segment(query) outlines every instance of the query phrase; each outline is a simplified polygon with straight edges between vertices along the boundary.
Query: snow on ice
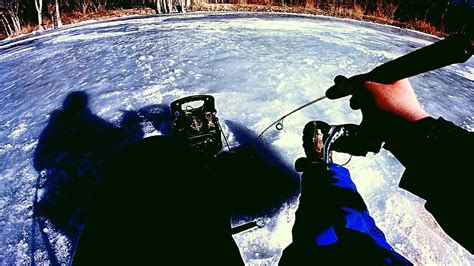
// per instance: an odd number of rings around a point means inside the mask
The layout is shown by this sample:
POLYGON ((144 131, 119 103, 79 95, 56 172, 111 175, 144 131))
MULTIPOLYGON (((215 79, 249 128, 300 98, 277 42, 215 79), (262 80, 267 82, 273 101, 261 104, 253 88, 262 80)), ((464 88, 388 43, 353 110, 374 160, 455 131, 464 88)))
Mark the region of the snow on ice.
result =
MULTIPOLYGON (((48 221, 43 221, 41 227, 32 217, 32 205, 41 176, 32 165, 36 144, 53 111, 60 108, 65 97, 72 91, 85 91, 90 96, 90 112, 119 127, 123 111, 136 111, 152 105, 167 105, 178 98, 194 94, 212 94, 215 98, 220 119, 232 145, 239 145, 226 124, 230 121, 242 124, 257 135, 273 121, 295 108, 324 94, 337 74, 349 76, 369 71, 377 65, 435 41, 435 37, 386 26, 325 17, 273 14, 231 13, 193 13, 181 15, 140 17, 81 24, 0 42, 0 264, 47 264, 52 249, 58 263, 68 263, 74 243, 48 221)), ((354 158, 348 166, 372 214, 392 245, 402 254, 417 264, 467 265, 474 262, 472 255, 446 236, 430 215, 423 208, 423 200, 397 187, 403 168, 389 153, 382 152, 365 158, 354 158)), ((474 63, 472 59, 465 64, 448 67, 412 78, 412 82, 422 104, 432 115, 444 117, 471 131, 474 126, 474 112, 472 82, 474 63)), ((282 251, 291 241, 291 229, 297 202, 286 202, 275 215, 261 215, 268 226, 236 235, 235 239, 248 265, 276 265, 282 251)), ((312 120, 324 120, 330 123, 359 123, 362 115, 349 109, 346 100, 330 101, 325 99, 285 120, 285 127, 281 132, 271 131, 264 136, 290 168, 297 157, 303 155, 300 136, 305 122, 312 120)), ((166 133, 166 125, 156 126, 144 123, 145 135, 166 133)))

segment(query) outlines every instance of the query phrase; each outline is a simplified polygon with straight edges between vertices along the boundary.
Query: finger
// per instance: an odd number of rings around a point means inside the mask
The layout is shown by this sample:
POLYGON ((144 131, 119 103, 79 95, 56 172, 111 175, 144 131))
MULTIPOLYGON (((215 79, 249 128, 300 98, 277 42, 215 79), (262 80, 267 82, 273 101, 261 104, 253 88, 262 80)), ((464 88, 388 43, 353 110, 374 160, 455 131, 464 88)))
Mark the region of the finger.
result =
POLYGON ((343 97, 346 96, 344 93, 342 93, 338 87, 335 86, 337 85, 333 85, 327 90, 325 94, 328 99, 338 99, 343 97))
POLYGON ((349 79, 344 76, 340 75, 339 75, 335 77, 334 82, 336 84, 343 84, 343 85, 347 82, 348 82, 349 79))
POLYGON ((343 76, 338 76, 334 79, 335 85, 331 86, 326 92, 326 96, 330 99, 336 99, 344 97, 349 95, 353 93, 353 89, 350 80, 343 76))
POLYGON ((357 110, 361 108, 361 105, 359 100, 358 97, 354 96, 352 98, 351 96, 350 102, 350 106, 353 110, 357 110))

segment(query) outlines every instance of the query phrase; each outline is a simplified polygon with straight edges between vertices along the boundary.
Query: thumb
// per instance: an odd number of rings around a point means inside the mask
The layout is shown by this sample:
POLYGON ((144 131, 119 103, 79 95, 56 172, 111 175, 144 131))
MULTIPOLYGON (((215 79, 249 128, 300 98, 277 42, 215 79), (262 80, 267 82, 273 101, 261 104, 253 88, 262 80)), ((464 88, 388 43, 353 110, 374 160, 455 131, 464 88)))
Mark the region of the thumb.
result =
POLYGON ((334 80, 334 85, 329 88, 326 92, 326 96, 330 99, 336 99, 344 97, 350 95, 353 91, 353 89, 349 80, 349 79, 343 76, 339 75, 334 80))

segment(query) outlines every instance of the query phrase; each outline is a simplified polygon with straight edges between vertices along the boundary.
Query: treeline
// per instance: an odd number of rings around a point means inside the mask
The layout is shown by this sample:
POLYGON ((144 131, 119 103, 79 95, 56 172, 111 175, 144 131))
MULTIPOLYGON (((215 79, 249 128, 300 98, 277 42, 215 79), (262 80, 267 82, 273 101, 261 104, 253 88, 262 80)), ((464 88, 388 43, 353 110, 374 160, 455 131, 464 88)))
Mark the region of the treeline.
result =
POLYGON ((0 35, 10 36, 37 29, 43 29, 49 27, 61 27, 63 18, 84 16, 107 10, 138 8, 152 9, 156 13, 182 12, 191 9, 194 5, 217 4, 230 4, 242 6, 255 5, 287 7, 298 7, 304 10, 316 10, 324 14, 345 16, 360 19, 369 18, 377 18, 376 21, 404 25, 415 25, 416 29, 432 33, 436 32, 451 33, 459 32, 473 34, 474 12, 474 0, 337 0, 0 0, 0 35), (29 27, 25 31, 24 27, 29 27))
POLYGON ((58 28, 62 26, 62 18, 72 16, 76 17, 99 12, 106 10, 139 8, 152 8, 157 14, 161 13, 182 12, 191 6, 191 0, 0 0, 0 35, 11 36, 23 33, 25 27, 37 29, 44 29, 50 27, 58 28))
POLYGON ((395 22, 399 22, 400 24, 415 25, 422 30, 424 26, 428 32, 433 31, 441 33, 466 33, 473 37, 474 19, 474 0, 200 0, 209 3, 225 3, 245 5, 247 4, 270 5, 276 5, 294 7, 302 7, 306 9, 314 9, 322 11, 323 14, 336 14, 356 18, 378 18, 378 21, 395 22))

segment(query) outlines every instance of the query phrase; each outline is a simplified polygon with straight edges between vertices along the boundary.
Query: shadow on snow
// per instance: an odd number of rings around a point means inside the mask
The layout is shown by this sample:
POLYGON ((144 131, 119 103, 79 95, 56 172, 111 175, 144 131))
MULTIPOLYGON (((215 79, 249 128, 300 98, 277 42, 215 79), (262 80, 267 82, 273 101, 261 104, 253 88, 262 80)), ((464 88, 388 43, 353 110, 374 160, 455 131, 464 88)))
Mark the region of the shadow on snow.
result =
MULTIPOLYGON (((47 232, 45 228, 51 228, 67 236, 71 244, 67 251, 69 256, 74 252, 78 238, 90 213, 97 193, 107 172, 108 162, 113 162, 115 157, 132 144, 140 140, 147 133, 156 131, 165 136, 172 135, 170 110, 169 106, 160 104, 143 107, 137 111, 124 111, 118 127, 106 121, 91 112, 88 107, 88 95, 84 92, 73 92, 67 96, 61 109, 53 112, 48 124, 42 133, 35 151, 34 166, 39 174, 34 202, 34 222, 32 230, 32 260, 33 264, 35 248, 45 249, 52 264, 67 263, 70 259, 63 260, 58 257, 58 248, 50 236, 55 232, 47 232)), ((224 121, 227 127, 241 146, 234 148, 232 152, 223 152, 205 164, 217 178, 220 185, 212 187, 222 194, 232 195, 227 206, 218 205, 232 212, 231 218, 236 221, 249 221, 264 215, 271 215, 278 211, 282 204, 299 195, 299 175, 284 162, 271 147, 260 141, 251 146, 257 135, 241 124, 231 121, 224 121)), ((157 170, 164 167, 173 168, 168 161, 167 154, 161 154, 157 147, 156 154, 135 154, 135 160, 143 164, 154 164, 157 170)), ((128 182, 125 188, 150 189, 140 184, 134 184, 143 178, 135 175, 146 173, 140 170, 128 169, 130 177, 116 182, 128 182)), ((140 204, 140 191, 127 192, 122 195, 117 195, 117 204, 125 200, 130 204, 140 204)), ((194 199, 189 199, 183 194, 180 199, 187 201, 191 206, 194 199)), ((188 213, 194 216, 206 215, 206 211, 188 213)), ((173 209, 173 204, 182 206, 172 199, 168 203, 173 209)), ((204 210, 207 206, 197 206, 204 210)), ((130 167, 139 166, 130 163, 130 167)), ((183 213, 190 209, 184 208, 183 213)), ((119 168, 124 166, 112 165, 119 168)), ((115 180, 108 180, 109 184, 115 180)))

